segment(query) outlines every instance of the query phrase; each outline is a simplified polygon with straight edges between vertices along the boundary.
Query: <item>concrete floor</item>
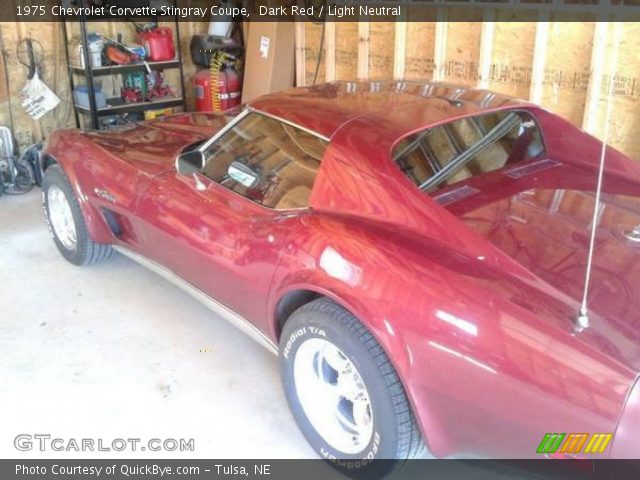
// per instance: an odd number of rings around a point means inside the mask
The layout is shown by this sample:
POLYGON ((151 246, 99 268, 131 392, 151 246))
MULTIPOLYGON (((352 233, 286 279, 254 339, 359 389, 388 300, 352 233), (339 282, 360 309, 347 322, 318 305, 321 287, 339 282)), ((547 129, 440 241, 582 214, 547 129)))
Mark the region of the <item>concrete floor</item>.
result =
POLYGON ((206 458, 317 458, 299 432, 291 416, 282 391, 275 357, 170 283, 119 255, 104 263, 82 268, 69 264, 59 254, 47 230, 40 204, 40 190, 36 188, 26 196, 0 196, 0 368, 0 457, 87 458, 171 457, 206 458), (102 438, 109 445, 114 438, 194 438, 194 453, 112 452, 17 452, 13 446, 15 435, 46 433, 65 439, 102 438))

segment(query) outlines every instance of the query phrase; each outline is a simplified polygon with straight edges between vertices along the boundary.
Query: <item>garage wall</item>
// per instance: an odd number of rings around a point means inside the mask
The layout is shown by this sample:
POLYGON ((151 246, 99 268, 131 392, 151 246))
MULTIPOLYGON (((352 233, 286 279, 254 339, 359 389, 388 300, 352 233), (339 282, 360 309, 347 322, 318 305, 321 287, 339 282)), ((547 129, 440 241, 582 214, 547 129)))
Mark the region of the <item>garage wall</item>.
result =
POLYGON ((63 44, 60 40, 62 33, 60 26, 55 23, 24 23, 0 22, 0 32, 3 58, 0 67, 0 125, 10 126, 12 115, 14 126, 14 135, 20 145, 28 145, 38 140, 55 128, 73 125, 73 116, 70 110, 68 82, 63 44), (18 40, 29 37, 41 46, 43 53, 40 76, 43 80, 61 99, 61 105, 52 112, 46 115, 39 121, 33 121, 20 106, 20 93, 27 80, 27 68, 18 62, 16 52, 18 40))
MULTIPOLYGON (((614 82, 610 143, 629 155, 640 160, 640 136, 635 134, 640 126, 640 59, 636 49, 640 42, 640 23, 602 23, 587 14, 554 14, 548 22, 529 21, 533 14, 472 10, 438 9, 430 22, 343 22, 326 24, 323 39, 322 26, 310 23, 297 23, 296 39, 297 83, 303 85, 335 79, 434 79, 491 89, 533 101, 561 115, 595 135, 603 135, 607 95, 611 74, 608 60, 615 49, 611 38, 619 36, 617 67, 614 82), (584 20, 579 22, 559 21, 567 18, 584 20)), ((0 125, 10 125, 10 112, 13 116, 15 136, 22 147, 44 138, 55 128, 74 126, 65 58, 61 23, 0 23, 4 62, 0 66, 0 125), (21 107, 19 93, 26 80, 26 68, 17 62, 15 47, 18 41, 29 36, 43 46, 42 78, 62 100, 61 105, 38 122, 31 120, 21 107), (6 63, 8 82, 3 71, 6 63)), ((190 59, 189 42, 192 35, 206 33, 207 23, 182 22, 180 26, 187 104, 193 107, 193 92, 190 85, 196 70, 190 59)), ((113 37, 120 31, 127 42, 135 36, 132 24, 125 22, 92 23, 92 28, 113 37)), ((168 71, 167 80, 177 86, 178 79, 168 71)), ((69 37, 78 36, 78 27, 70 27, 69 37)), ((105 88, 111 87, 107 78, 105 88)))
MULTIPOLYGON (((8 93, 6 81, 4 81, 6 77, 7 72, 5 68, 4 62, 0 62, 0 79, 4 79, 0 83, 0 102, 5 102, 8 97, 8 93)), ((5 104, 1 103, 3 108, 0 112, 4 110, 5 104)))
POLYGON ((586 13, 559 13, 548 16, 543 13, 498 11, 485 9, 459 11, 442 8, 437 10, 432 22, 412 22, 402 18, 395 22, 326 23, 324 35, 324 49, 319 49, 323 26, 304 22, 297 23, 296 78, 299 85, 313 84, 319 54, 320 66, 316 82, 338 79, 384 79, 439 80, 493 90, 532 101, 562 116, 593 134, 601 136, 604 130, 607 94, 612 76, 610 61, 616 49, 613 39, 618 37, 617 64, 614 79, 609 142, 632 158, 640 159, 640 136, 635 134, 640 126, 640 58, 637 49, 640 44, 640 22, 596 22, 594 17, 586 13))
MULTIPOLYGON (((75 127, 75 120, 72 107, 64 46, 64 36, 61 23, 57 22, 18 23, 10 22, 0 22, 0 36, 4 61, 0 63, 0 125, 10 126, 13 117, 14 135, 21 148, 43 139, 53 130, 58 128, 75 127), (20 92, 26 83, 27 69, 17 61, 16 46, 19 40, 30 37, 42 47, 43 55, 41 62, 41 79, 61 98, 61 104, 53 111, 47 114, 40 121, 34 121, 25 113, 20 104, 20 92)), ((189 52, 189 43, 192 35, 207 33, 208 22, 183 22, 179 24, 181 42, 180 46, 184 64, 185 90, 188 107, 193 108, 194 102, 191 81, 196 71, 189 52)), ((135 37, 135 27, 129 22, 92 22, 89 31, 96 31, 113 38, 121 32, 125 42, 133 42, 135 37)), ((79 24, 67 23, 68 37, 72 44, 79 41, 79 24)), ((179 75, 177 70, 166 70, 165 79, 178 90, 179 75)), ((102 77, 104 92, 113 93, 113 80, 109 77, 102 77)), ((174 28, 172 22, 164 23, 160 23, 174 28)))

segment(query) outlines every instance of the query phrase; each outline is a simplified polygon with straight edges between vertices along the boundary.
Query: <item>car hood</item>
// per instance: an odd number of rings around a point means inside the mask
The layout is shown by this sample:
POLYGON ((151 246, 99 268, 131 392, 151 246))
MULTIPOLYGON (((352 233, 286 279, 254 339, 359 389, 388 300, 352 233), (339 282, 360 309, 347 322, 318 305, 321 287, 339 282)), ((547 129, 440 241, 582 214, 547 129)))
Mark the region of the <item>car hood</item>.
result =
POLYGON ((176 156, 188 146, 201 142, 209 138, 225 125, 232 117, 223 114, 205 113, 198 112, 179 114, 161 118, 151 121, 122 126, 113 130, 84 132, 83 135, 90 139, 96 145, 102 148, 111 155, 130 163, 142 171, 152 175, 156 175, 173 168, 176 156))
MULTIPOLYGON (((545 294, 568 305, 567 311, 574 312, 582 300, 595 199, 596 172, 545 160, 544 171, 520 172, 523 176, 511 175, 507 172, 496 173, 487 182, 453 186, 434 198, 455 214, 465 223, 545 284, 545 294)), ((640 225, 640 195, 638 187, 622 179, 605 176, 602 202, 599 210, 592 273, 589 292, 589 303, 591 327, 580 336, 600 351, 608 354, 635 371, 640 371, 640 238, 632 231, 640 225)))

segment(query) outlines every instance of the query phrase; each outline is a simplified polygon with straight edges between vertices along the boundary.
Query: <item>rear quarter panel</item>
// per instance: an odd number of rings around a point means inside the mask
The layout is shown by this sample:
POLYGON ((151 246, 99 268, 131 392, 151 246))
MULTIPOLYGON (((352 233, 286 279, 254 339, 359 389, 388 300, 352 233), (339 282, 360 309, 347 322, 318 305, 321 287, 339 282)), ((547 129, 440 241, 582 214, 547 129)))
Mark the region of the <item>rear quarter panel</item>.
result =
MULTIPOLYGON (((290 240, 274 277, 271 307, 272 312, 279 298, 291 290, 306 289, 326 295, 345 307, 365 324, 389 355, 402 380, 431 451, 438 456, 460 455, 505 458, 535 457, 537 447, 546 432, 613 432, 634 374, 568 333, 570 323, 552 322, 566 307, 549 298, 535 297, 526 285, 473 258, 460 253, 439 242, 390 226, 378 225, 355 218, 318 212, 299 218, 291 227, 290 240)), ((275 324, 271 335, 277 336, 275 324)))

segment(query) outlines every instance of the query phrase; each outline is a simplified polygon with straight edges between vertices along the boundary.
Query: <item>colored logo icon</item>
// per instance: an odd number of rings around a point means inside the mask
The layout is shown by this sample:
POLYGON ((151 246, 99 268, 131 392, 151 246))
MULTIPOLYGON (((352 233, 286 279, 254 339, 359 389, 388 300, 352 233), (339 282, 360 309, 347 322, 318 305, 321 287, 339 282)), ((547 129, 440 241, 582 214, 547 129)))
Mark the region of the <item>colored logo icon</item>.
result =
POLYGON ((546 433, 538 447, 536 452, 540 454, 566 453, 571 454, 601 454, 605 452, 613 436, 611 433, 596 433, 592 434, 586 433, 546 433))

